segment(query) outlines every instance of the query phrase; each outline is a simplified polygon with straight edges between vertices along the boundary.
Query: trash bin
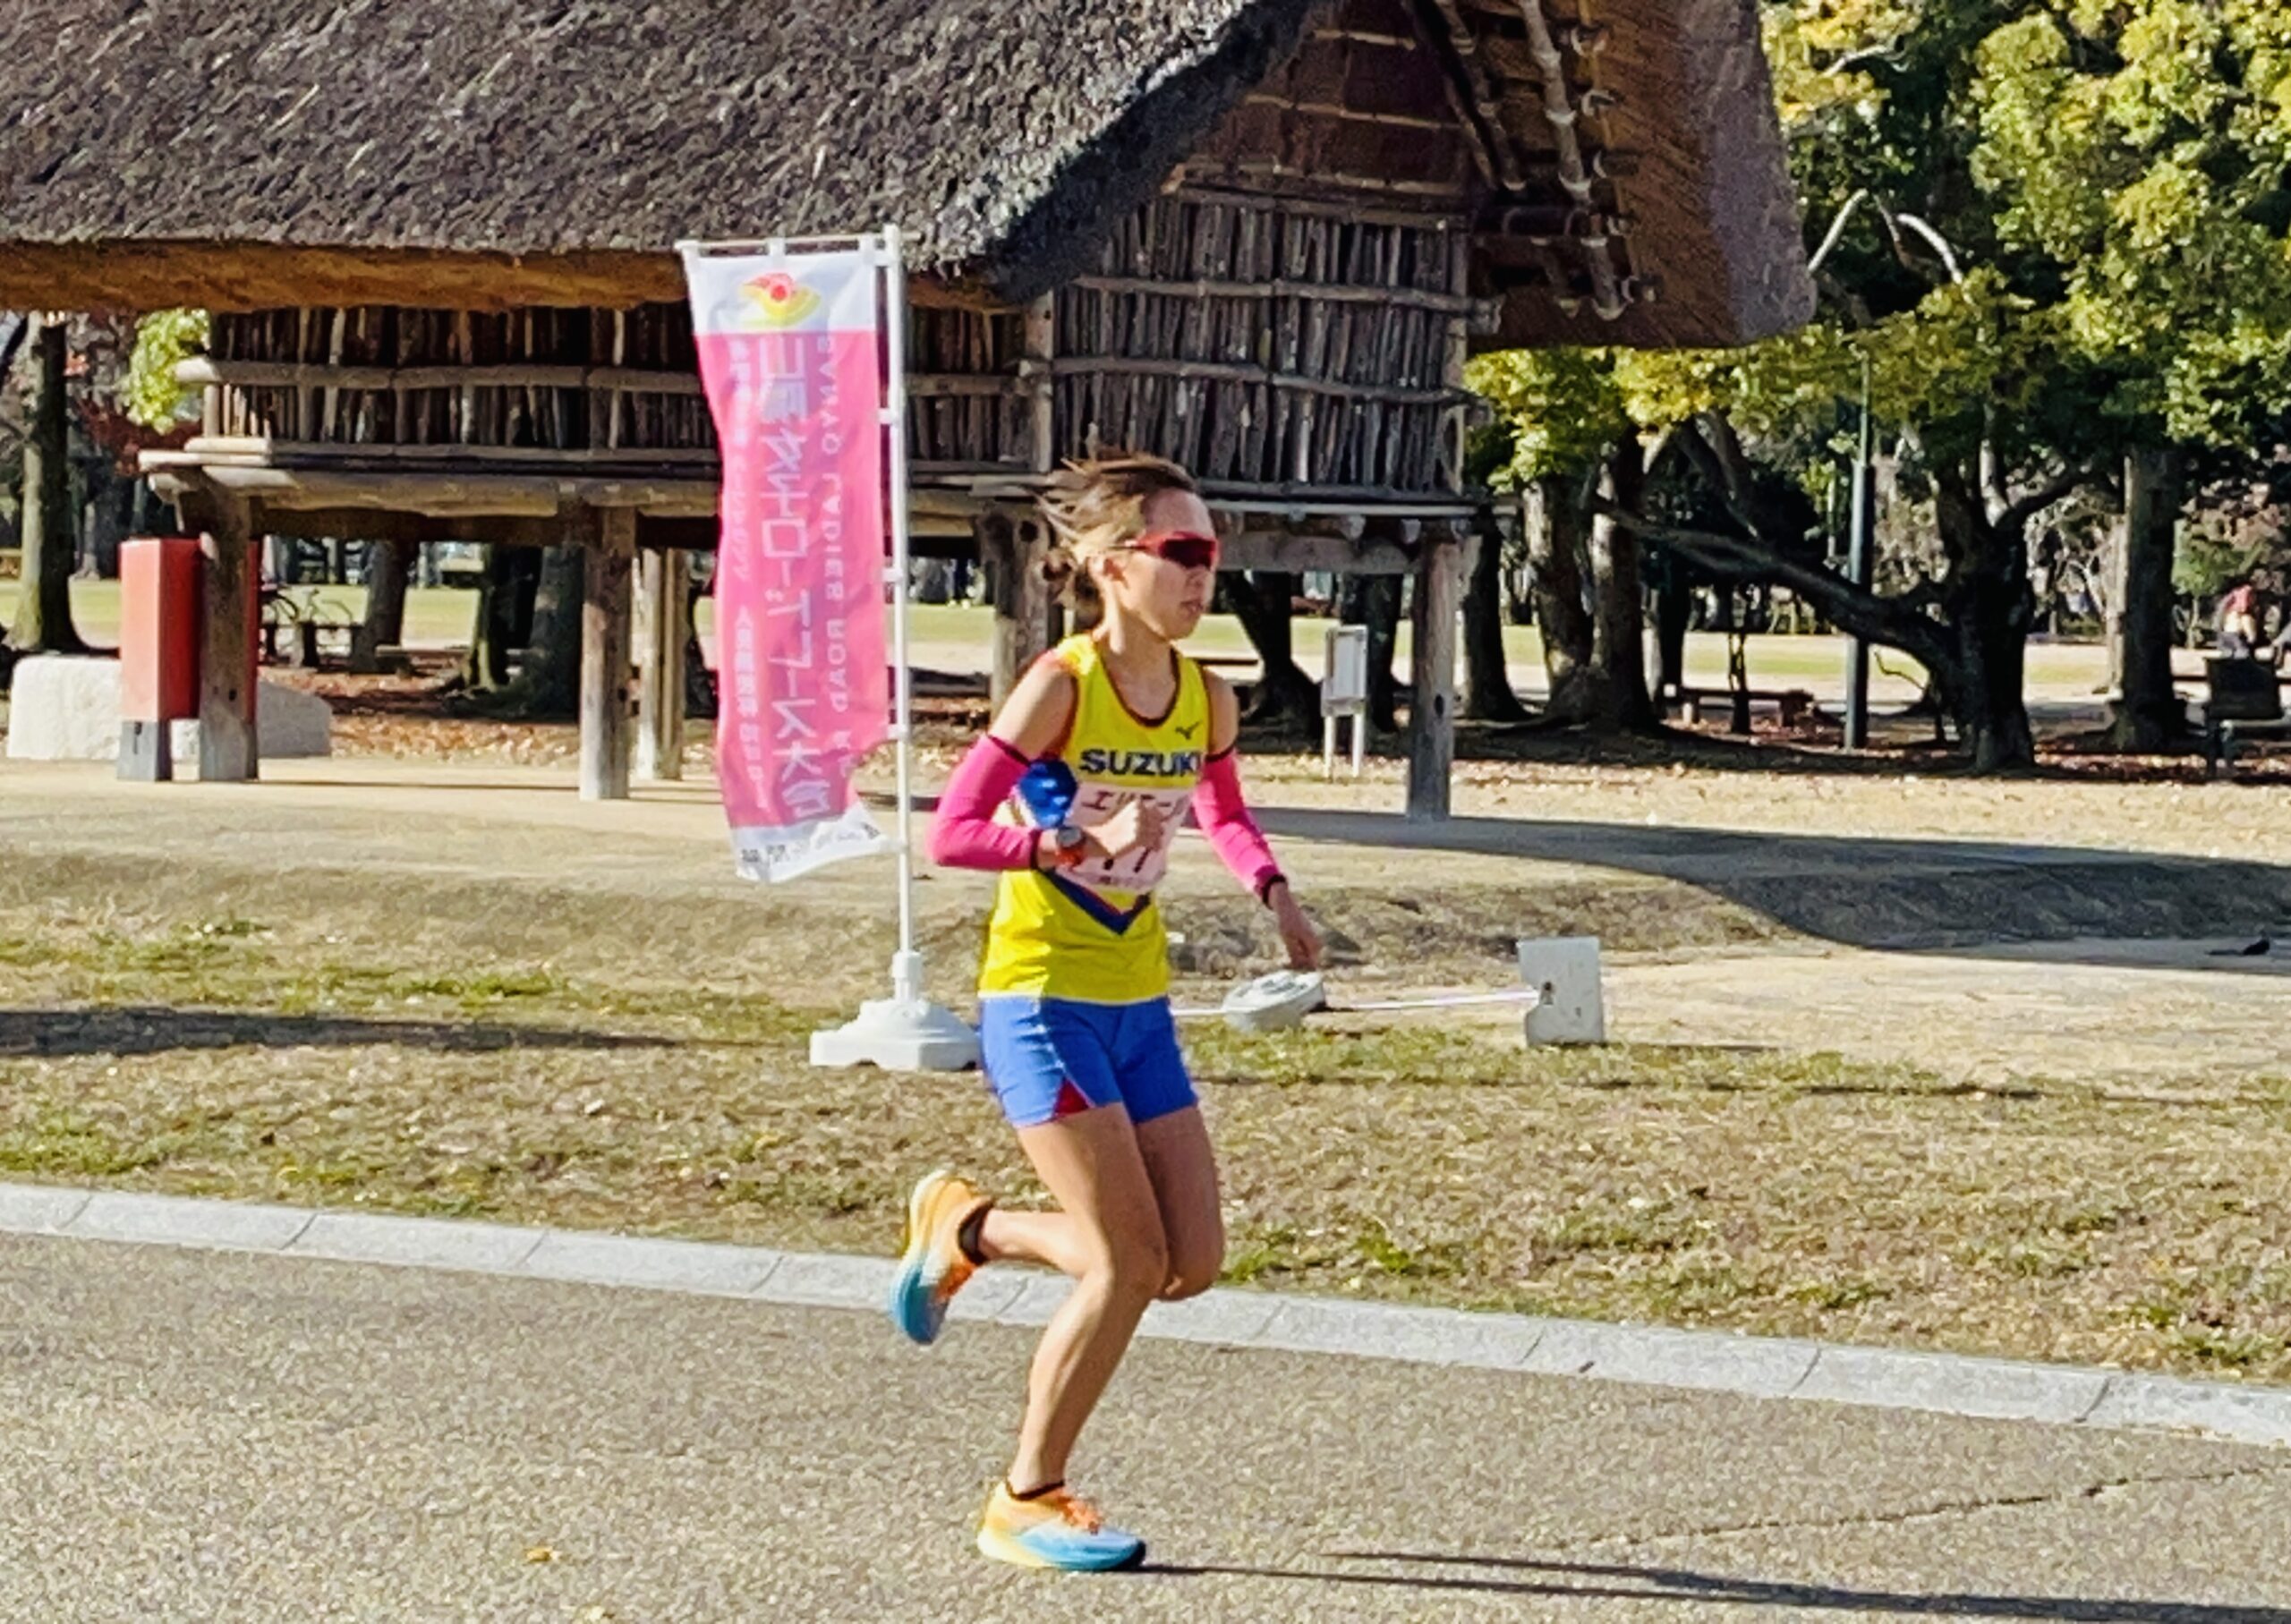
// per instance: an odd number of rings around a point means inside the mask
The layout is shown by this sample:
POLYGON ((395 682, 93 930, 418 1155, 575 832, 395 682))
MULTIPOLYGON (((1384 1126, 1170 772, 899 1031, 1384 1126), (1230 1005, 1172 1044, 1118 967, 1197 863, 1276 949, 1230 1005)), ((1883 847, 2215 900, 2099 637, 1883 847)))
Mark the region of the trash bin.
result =
POLYGON ((120 548, 121 613, 121 741, 117 769, 120 778, 152 782, 172 778, 171 723, 198 716, 200 618, 202 606, 200 543, 195 538, 132 538, 120 548))

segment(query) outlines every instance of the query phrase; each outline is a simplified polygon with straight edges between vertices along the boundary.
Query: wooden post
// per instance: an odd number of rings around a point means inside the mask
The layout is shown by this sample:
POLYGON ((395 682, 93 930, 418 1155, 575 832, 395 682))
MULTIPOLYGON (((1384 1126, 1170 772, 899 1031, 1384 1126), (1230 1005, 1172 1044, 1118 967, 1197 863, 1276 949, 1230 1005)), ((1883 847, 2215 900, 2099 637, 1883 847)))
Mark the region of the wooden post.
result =
POLYGON ((633 509, 582 510, 570 538, 585 549, 580 696, 580 795, 585 800, 627 799, 630 781, 631 704, 631 594, 636 516, 633 509))
POLYGON ((1450 815, 1453 752, 1454 673, 1463 574, 1463 549, 1455 539, 1427 531, 1413 603, 1408 815, 1411 819, 1444 819, 1450 815))
POLYGON ((974 523, 982 562, 991 561, 994 569, 994 629, 991 690, 992 702, 999 707, 1020 677, 1049 646, 1052 604, 1042 568, 1047 548, 1041 521, 1033 518, 1017 519, 1007 514, 987 514, 974 523))
POLYGON ((680 549, 644 548, 639 555, 635 642, 639 680, 635 772, 638 778, 653 781, 680 780, 686 708, 685 676, 686 606, 689 580, 688 555, 680 549))
POLYGON ((257 718, 258 568, 252 511, 244 501, 218 497, 204 544, 203 603, 199 708, 199 778, 203 782, 245 782, 258 778, 260 758, 257 718))
POLYGON ((1055 378, 1052 368, 1056 356, 1056 309, 1054 294, 1043 294, 1026 308, 1022 336, 1024 358, 1039 364, 1040 371, 1033 381, 1031 459, 1035 472, 1046 474, 1056 466, 1055 378))

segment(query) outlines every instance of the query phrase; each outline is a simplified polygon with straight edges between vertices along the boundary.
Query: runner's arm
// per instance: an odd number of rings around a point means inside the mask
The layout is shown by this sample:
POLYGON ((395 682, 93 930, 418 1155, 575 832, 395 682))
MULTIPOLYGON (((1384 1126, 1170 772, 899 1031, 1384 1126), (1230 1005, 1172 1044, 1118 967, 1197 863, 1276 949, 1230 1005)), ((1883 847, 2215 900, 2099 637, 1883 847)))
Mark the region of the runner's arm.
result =
POLYGON ((1266 840, 1246 805, 1238 769, 1236 749, 1239 725, 1239 701, 1230 685, 1214 673, 1203 673, 1210 702, 1209 752, 1192 800, 1196 821, 1229 871, 1261 901, 1270 902, 1273 887, 1286 883, 1266 840))
POLYGON ((1033 761, 1056 748, 1069 730, 1075 701, 1075 679, 1062 664, 1048 656, 1035 664, 1015 688, 986 735, 973 746, 942 791, 927 839, 931 861, 942 866, 999 871, 1038 867, 1043 831, 997 822, 994 815, 1015 790, 1033 761))

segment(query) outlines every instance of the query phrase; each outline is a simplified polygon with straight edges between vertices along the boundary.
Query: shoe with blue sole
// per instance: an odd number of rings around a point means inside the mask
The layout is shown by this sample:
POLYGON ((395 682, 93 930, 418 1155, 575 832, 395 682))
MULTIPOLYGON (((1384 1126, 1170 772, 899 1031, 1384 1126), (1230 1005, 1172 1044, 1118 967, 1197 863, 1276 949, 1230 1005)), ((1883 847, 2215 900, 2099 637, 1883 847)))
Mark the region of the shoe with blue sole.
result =
POLYGON ((996 1485, 986 1505, 976 1542, 980 1552, 993 1560, 1032 1569, 1078 1572, 1103 1572, 1135 1569, 1143 1563, 1146 1552, 1145 1542, 1135 1535, 1108 1527, 1091 1503, 1059 1485, 1021 1499, 1004 1484, 996 1485))
POLYGON ((888 1297, 886 1309, 895 1326, 912 1341, 927 1347, 941 1334, 948 1305, 977 1269, 963 1253, 959 1237, 966 1222, 992 1203, 974 1187, 942 1169, 925 1176, 910 1193, 899 1263, 888 1297))

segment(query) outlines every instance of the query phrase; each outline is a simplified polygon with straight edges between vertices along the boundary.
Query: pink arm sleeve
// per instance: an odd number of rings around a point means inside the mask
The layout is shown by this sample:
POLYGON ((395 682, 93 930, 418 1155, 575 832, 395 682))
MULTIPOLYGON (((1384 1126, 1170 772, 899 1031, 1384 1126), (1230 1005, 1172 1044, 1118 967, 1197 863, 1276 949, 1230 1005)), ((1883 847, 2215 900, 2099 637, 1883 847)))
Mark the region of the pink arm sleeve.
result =
POLYGON ((1208 759, 1192 799, 1197 821, 1227 869, 1263 901, 1273 881, 1284 879, 1262 833, 1245 804, 1234 752, 1230 750, 1208 759))
POLYGON ((960 763, 941 795, 928 838, 928 853, 933 862, 942 866, 995 871, 1021 870, 1035 866, 1038 831, 993 821, 995 812, 1017 787, 1029 765, 1015 748, 991 735, 981 738, 960 763))

